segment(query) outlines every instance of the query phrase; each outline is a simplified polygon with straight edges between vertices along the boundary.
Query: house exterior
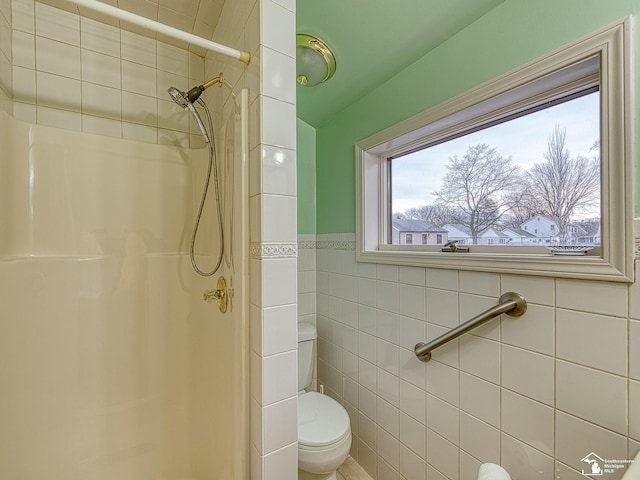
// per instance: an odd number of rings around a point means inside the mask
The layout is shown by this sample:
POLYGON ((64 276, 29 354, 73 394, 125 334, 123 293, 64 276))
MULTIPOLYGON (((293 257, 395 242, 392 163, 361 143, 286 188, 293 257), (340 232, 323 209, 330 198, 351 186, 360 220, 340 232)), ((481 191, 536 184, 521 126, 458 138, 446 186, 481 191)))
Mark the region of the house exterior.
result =
POLYGON ((425 220, 392 219, 392 244, 399 245, 442 245, 448 241, 448 233, 445 229, 425 220))
MULTIPOLYGON (((448 231, 449 240, 457 240, 459 246, 468 245, 474 245, 472 234, 469 228, 460 224, 447 224, 442 227, 448 231)), ((489 228, 479 235, 476 245, 505 245, 510 243, 511 237, 500 231, 493 228, 489 228)))
POLYGON ((503 234, 507 235, 510 239, 509 245, 535 246, 540 244, 543 240, 537 237, 531 233, 521 228, 513 227, 515 228, 507 228, 502 231, 503 234))
POLYGON ((539 244, 550 244, 554 238, 558 237, 559 231, 558 223, 551 216, 539 214, 524 222, 521 226, 522 230, 535 236, 542 240, 539 244))
POLYGON ((573 223, 570 227, 572 235, 572 243, 579 245, 601 245, 601 223, 598 219, 597 221, 582 221, 573 223))

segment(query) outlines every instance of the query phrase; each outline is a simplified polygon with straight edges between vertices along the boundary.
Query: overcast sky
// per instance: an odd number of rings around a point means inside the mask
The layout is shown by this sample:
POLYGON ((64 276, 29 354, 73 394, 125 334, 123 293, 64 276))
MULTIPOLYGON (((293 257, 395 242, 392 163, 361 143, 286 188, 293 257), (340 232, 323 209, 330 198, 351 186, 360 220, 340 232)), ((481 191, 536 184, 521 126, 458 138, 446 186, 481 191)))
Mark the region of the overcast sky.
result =
POLYGON ((440 188, 449 158, 456 154, 460 158, 465 154, 469 145, 486 144, 497 149, 498 153, 505 157, 511 156, 513 161, 526 170, 536 163, 543 161, 548 139, 557 124, 566 130, 566 145, 571 155, 591 156, 590 148, 599 137, 599 93, 593 93, 574 100, 442 144, 393 160, 392 171, 393 212, 403 212, 410 208, 433 204, 434 198, 431 193, 440 188))

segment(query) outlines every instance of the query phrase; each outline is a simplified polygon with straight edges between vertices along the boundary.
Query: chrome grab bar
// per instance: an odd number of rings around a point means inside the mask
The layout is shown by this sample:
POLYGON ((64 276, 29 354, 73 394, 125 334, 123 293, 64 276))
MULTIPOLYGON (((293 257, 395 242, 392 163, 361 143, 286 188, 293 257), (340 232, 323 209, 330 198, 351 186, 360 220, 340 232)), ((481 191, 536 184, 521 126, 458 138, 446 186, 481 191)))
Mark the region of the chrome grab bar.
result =
POLYGON ((425 363, 431 359, 431 352, 435 349, 441 346, 498 316, 503 313, 515 317, 520 316, 527 311, 527 304, 523 296, 514 292, 508 292, 499 297, 499 304, 485 311, 439 337, 428 343, 421 342, 415 345, 414 350, 416 356, 425 363))

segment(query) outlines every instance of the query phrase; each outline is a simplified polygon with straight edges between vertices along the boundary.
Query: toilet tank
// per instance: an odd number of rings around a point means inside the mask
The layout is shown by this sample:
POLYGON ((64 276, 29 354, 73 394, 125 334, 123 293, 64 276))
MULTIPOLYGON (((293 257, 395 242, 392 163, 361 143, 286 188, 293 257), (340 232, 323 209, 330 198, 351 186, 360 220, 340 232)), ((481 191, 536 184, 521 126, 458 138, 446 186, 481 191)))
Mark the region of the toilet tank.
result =
POLYGON ((315 326, 305 323, 299 323, 298 328, 298 392, 302 391, 309 387, 313 380, 313 375, 315 359, 315 343, 317 336, 317 332, 315 326))

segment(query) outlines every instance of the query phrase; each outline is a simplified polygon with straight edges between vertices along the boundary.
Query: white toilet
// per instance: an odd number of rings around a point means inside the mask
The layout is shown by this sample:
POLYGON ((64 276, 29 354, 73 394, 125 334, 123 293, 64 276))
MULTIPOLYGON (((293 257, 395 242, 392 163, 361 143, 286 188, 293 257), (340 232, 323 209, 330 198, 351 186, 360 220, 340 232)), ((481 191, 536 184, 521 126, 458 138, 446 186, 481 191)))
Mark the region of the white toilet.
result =
POLYGON ((315 343, 317 336, 316 328, 312 325, 301 323, 298 327, 298 474, 299 480, 336 480, 336 470, 342 464, 349 454, 352 438, 348 413, 339 403, 330 397, 314 391, 306 392, 312 383, 315 357, 315 343))

